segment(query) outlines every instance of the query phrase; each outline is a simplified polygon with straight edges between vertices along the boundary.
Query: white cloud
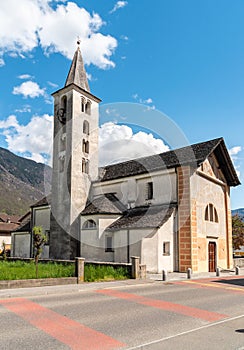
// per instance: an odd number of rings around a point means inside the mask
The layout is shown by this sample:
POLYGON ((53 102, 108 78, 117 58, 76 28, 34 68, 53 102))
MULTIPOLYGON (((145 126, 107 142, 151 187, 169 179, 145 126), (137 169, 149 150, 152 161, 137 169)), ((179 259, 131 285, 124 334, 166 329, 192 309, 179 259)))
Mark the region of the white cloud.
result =
POLYGON ((99 32, 104 23, 99 15, 95 13, 91 14, 73 2, 58 4, 52 9, 50 0, 21 0, 21 8, 19 5, 19 0, 9 0, 7 1, 2 1, 0 7, 0 65, 4 65, 3 56, 5 54, 23 57, 30 54, 33 49, 40 45, 47 55, 55 52, 60 53, 68 58, 72 59, 75 48, 75 39, 79 34, 81 41, 81 47, 86 65, 93 64, 103 69, 110 67, 114 67, 114 62, 110 59, 117 45, 117 40, 109 35, 104 35, 99 32))
POLYGON ((49 83, 47 84, 54 88, 57 88, 58 86, 58 84, 48 81, 47 83, 49 83))
POLYGON ((31 75, 27 74, 21 74, 23 75, 19 75, 18 78, 22 80, 32 79, 33 77, 31 75))
POLYGON ((169 150, 169 147, 160 139, 156 139, 152 134, 148 134, 144 132, 139 132, 133 135, 133 130, 129 126, 125 125, 119 125, 109 122, 102 125, 100 129, 99 140, 99 161, 101 166, 137 158, 150 155, 155 154, 161 153, 169 150))
POLYGON ((11 92, 15 95, 23 95, 24 98, 31 97, 29 98, 34 98, 45 95, 45 89, 41 89, 39 85, 35 82, 29 81, 25 82, 24 82, 19 86, 14 87, 13 92, 11 92))
POLYGON ((236 172, 238 177, 240 178, 241 174, 242 173, 238 170, 240 167, 240 165, 238 163, 238 154, 242 151, 242 147, 240 146, 236 146, 232 147, 232 148, 228 150, 231 158, 234 164, 236 172))
POLYGON ((50 159, 52 137, 53 133, 53 117, 46 114, 42 116, 33 116, 30 121, 27 125, 21 125, 17 119, 14 115, 9 116, 5 121, 0 121, 0 131, 2 128, 2 133, 5 137, 5 139, 8 145, 8 149, 13 152, 26 157, 35 161, 45 163, 47 159, 50 159), (26 153, 30 155, 26 156, 26 153))
POLYGON ((153 102, 152 98, 150 97, 146 99, 143 99, 136 93, 132 95, 132 98, 136 100, 137 102, 141 104, 145 104, 148 105, 147 108, 147 110, 151 110, 150 109, 154 110, 156 109, 155 105, 152 104, 153 102))
POLYGON ((238 154, 242 149, 241 146, 234 146, 236 147, 232 147, 229 151, 230 156, 234 156, 238 154))
MULTIPOLYGON (((152 134, 148 134, 144 132, 139 132, 133 135, 133 131, 128 125, 118 125, 111 122, 107 122, 100 127, 99 132, 99 153, 100 165, 105 165, 127 160, 164 152, 170 149, 161 139, 156 139, 152 134)), ((8 149, 13 152, 39 162, 46 163, 48 159, 50 163, 52 149, 53 123, 53 117, 46 114, 42 116, 33 116, 27 125, 22 125, 13 114, 4 121, 0 121, 0 129, 8 145, 8 149)))
POLYGON ((23 105, 22 108, 15 109, 15 112, 18 113, 30 113, 31 111, 31 106, 29 105, 23 105))
POLYGON ((114 5, 113 9, 108 13, 113 13, 117 11, 119 9, 124 7, 129 3, 126 1, 116 1, 118 2, 114 5))

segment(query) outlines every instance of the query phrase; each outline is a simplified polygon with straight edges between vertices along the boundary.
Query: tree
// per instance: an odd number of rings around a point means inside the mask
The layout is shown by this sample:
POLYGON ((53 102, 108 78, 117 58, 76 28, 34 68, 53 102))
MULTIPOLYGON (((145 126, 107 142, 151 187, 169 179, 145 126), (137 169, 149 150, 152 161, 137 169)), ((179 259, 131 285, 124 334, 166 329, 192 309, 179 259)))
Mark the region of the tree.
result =
POLYGON ((43 245, 47 242, 47 237, 44 233, 43 235, 42 227, 40 226, 34 226, 33 229, 33 239, 34 251, 34 255, 36 270, 36 278, 38 278, 38 264, 39 258, 42 252, 43 245))
POLYGON ((241 246, 244 246, 244 223, 238 214, 237 214, 232 217, 232 230, 233 248, 234 250, 239 249, 240 249, 241 246))

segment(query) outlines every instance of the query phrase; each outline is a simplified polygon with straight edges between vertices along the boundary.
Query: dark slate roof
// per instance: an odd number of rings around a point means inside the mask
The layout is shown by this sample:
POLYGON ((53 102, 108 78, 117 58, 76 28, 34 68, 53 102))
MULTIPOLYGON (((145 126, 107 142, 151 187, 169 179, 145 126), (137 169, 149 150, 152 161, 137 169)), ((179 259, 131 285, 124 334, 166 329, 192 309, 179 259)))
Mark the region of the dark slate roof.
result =
POLYGON ((106 230, 111 231, 116 231, 124 229, 150 228, 158 228, 162 226, 171 216, 173 212, 176 205, 174 203, 169 205, 163 205, 151 206, 139 207, 128 210, 124 215, 109 226, 106 230))
POLYGON ((65 87, 73 83, 74 84, 83 89, 86 91, 90 92, 86 72, 84 66, 82 55, 79 47, 78 47, 74 55, 70 69, 65 83, 65 87))
POLYGON ((29 220, 22 223, 23 224, 16 229, 11 231, 14 232, 31 232, 31 219, 29 219, 29 220))
POLYGON ((109 193, 96 197, 95 197, 93 201, 87 204, 87 205, 83 211, 82 211, 81 215, 103 214, 121 214, 125 212, 126 208, 118 199, 113 193, 109 193))
POLYGON ((196 168, 203 163, 203 162, 213 151, 219 161, 223 172, 227 181, 230 186, 236 186, 240 184, 239 180, 224 142, 223 138, 218 138, 216 139, 192 145, 159 154, 141 158, 135 159, 121 163, 110 165, 100 169, 100 181, 107 181, 120 178, 141 174, 152 172, 159 170, 174 168, 183 165, 190 165, 196 168))
POLYGON ((43 198, 32 205, 31 204, 31 208, 36 207, 48 205, 52 204, 51 203, 51 194, 50 194, 47 196, 43 197, 43 198))

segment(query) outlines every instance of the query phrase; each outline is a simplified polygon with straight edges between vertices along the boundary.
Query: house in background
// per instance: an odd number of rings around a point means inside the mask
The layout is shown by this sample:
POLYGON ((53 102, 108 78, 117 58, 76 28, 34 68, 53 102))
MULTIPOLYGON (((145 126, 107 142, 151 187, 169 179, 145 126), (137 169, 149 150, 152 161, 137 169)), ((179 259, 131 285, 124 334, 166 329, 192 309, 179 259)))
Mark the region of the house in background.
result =
MULTIPOLYGON (((50 227, 50 210, 49 197, 45 197, 37 202, 31 206, 31 210, 26 214, 22 217, 20 226, 16 229, 12 231, 12 245, 11 256, 15 257, 28 258, 33 257, 33 247, 32 230, 34 226, 41 226, 44 234, 46 234, 48 239, 49 239, 50 227)), ((48 240, 43 249, 42 254, 42 258, 49 258, 49 240, 48 240)))
POLYGON ((54 93, 54 128, 52 197, 32 207, 32 216, 31 225, 42 225, 45 232, 50 233, 49 241, 43 253, 54 259, 72 259, 76 256, 81 256, 89 260, 120 262, 128 262, 131 256, 139 256, 141 264, 146 264, 148 272, 160 272, 164 269, 184 272, 190 267, 195 272, 215 271, 216 267, 229 268, 233 267, 232 254, 232 236, 230 198, 230 188, 240 183, 223 139, 219 138, 159 154, 107 166, 103 168, 98 168, 98 145, 99 99, 90 92, 79 46, 73 59, 69 73, 63 88, 54 93))
POLYGON ((5 213, 0 213, 0 253, 2 249, 3 251, 3 244, 5 244, 5 248, 6 250, 10 250, 11 248, 11 231, 15 230, 20 224, 21 217, 14 215, 9 215, 5 213))

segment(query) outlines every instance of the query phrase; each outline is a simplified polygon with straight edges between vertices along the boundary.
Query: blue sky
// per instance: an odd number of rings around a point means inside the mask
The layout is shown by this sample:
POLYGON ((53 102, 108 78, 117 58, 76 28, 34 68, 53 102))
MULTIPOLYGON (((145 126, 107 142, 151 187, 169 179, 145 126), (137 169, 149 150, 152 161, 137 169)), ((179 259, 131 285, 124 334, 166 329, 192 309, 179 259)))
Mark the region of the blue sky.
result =
MULTIPOLYGON (((110 111, 114 110, 114 104, 118 102, 137 103, 145 105, 152 111, 158 110, 167 115, 178 126, 190 144, 222 136, 231 152, 237 170, 240 174, 240 180, 244 183, 244 117, 244 0, 150 0, 107 1, 91 0, 87 1, 75 0, 71 1, 21 0, 21 8, 19 0, 8 0, 0 3, 0 70, 1 88, 0 111, 0 146, 7 148, 16 153, 43 162, 50 150, 51 129, 53 109, 51 93, 63 87, 76 46, 77 35, 81 40, 81 47, 92 93, 103 99, 102 106, 107 110, 106 104, 111 104, 110 111)), ((232 208, 244 207, 244 190, 242 185, 232 190, 232 208)), ((122 128, 113 124, 114 137, 132 137, 129 126, 122 128)), ((160 127, 160 119, 151 115, 151 123, 154 137, 160 127)), ((111 111, 101 123, 116 120, 111 111)), ((133 132, 138 133, 141 120, 138 116, 133 132)), ((154 141, 154 151, 163 146, 154 141)), ((124 123, 133 124, 134 120, 127 119, 124 123)), ((102 137, 108 137, 108 130, 104 127, 105 133, 102 137)), ((137 138, 147 139, 145 135, 140 134, 137 138)), ((117 157, 123 159, 121 154, 117 157)))

